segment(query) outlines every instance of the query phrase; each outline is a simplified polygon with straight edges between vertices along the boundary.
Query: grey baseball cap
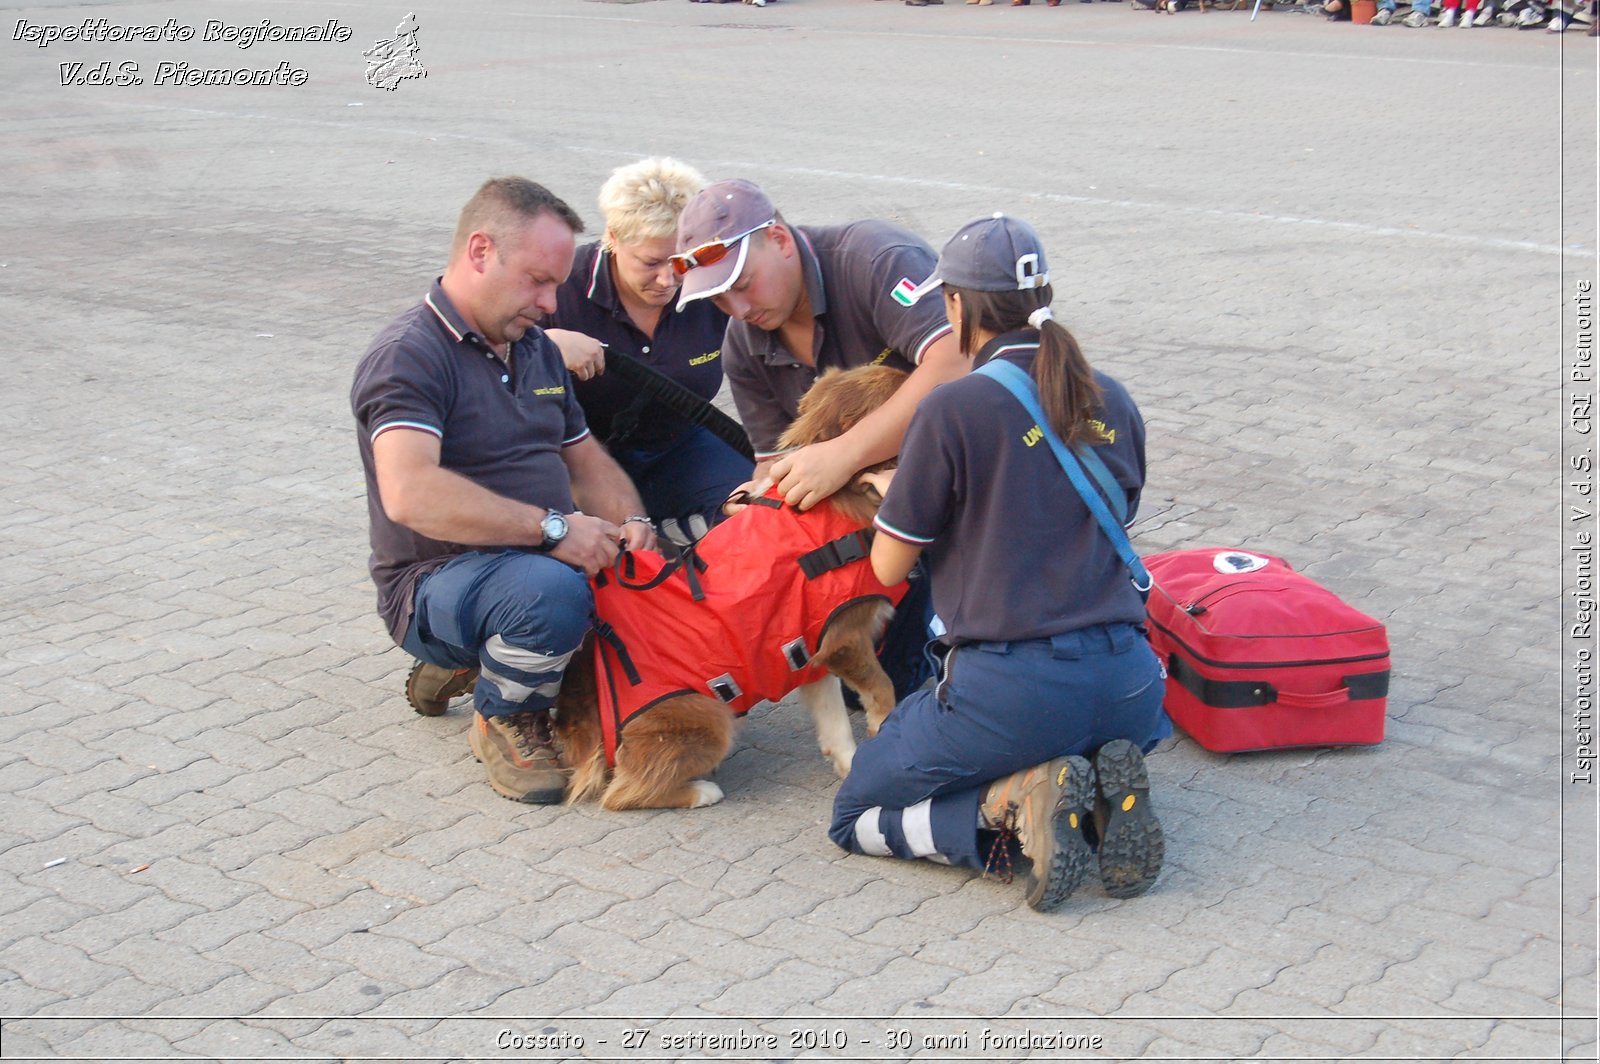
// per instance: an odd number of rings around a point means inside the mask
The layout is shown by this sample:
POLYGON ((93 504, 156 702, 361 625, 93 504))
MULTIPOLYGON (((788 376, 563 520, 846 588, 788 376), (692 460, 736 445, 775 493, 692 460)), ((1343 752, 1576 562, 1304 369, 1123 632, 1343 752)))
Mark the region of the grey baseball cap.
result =
POLYGON ((680 310, 690 302, 723 293, 736 281, 744 266, 751 234, 776 220, 776 211, 771 201, 759 187, 745 180, 734 179, 713 183, 701 191, 686 204, 679 217, 676 243, 677 255, 685 255, 721 241, 737 240, 736 244, 715 248, 713 254, 720 252, 715 261, 703 265, 691 260, 689 270, 683 277, 677 306, 680 310))
POLYGON ((1049 283, 1048 268, 1042 244, 1032 226, 1019 219, 998 212, 964 224, 942 249, 933 274, 908 294, 912 304, 946 284, 976 291, 1011 291, 1038 288, 1049 283))

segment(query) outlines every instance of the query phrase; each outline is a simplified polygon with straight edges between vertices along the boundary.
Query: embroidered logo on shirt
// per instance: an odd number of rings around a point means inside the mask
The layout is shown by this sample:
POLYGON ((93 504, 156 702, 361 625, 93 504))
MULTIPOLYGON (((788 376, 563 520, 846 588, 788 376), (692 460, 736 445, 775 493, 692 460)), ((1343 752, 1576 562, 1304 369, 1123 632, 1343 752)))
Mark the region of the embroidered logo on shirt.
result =
POLYGON ((1030 448, 1036 445, 1043 437, 1043 431, 1036 423, 1023 435, 1022 439, 1025 445, 1030 448))
POLYGON ((721 352, 720 348, 704 354, 690 359, 688 363, 689 366, 700 366, 715 361, 720 357, 721 352))
POLYGON ((908 307, 914 305, 912 295, 916 287, 909 278, 901 278, 891 291, 891 296, 897 303, 908 307))
POLYGON ((531 394, 536 395, 565 395, 565 390, 564 386, 549 386, 547 387, 535 388, 531 390, 531 394))

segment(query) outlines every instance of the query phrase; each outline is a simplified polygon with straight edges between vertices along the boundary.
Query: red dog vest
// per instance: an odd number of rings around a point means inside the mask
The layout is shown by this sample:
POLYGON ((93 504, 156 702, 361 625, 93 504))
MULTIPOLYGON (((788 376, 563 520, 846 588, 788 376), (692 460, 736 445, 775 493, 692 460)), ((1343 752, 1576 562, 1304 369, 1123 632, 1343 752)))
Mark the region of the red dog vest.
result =
POLYGON ((797 688, 826 675, 826 668, 811 662, 832 619, 847 606, 877 597, 896 605, 907 591, 905 582, 889 588, 877 581, 867 557, 871 534, 825 502, 803 513, 783 504, 773 492, 709 531, 683 559, 670 561, 653 552, 631 552, 592 581, 597 614, 595 660, 600 716, 608 763, 613 763, 623 724, 665 698, 692 692, 717 698, 740 716, 762 700, 779 700, 797 688))

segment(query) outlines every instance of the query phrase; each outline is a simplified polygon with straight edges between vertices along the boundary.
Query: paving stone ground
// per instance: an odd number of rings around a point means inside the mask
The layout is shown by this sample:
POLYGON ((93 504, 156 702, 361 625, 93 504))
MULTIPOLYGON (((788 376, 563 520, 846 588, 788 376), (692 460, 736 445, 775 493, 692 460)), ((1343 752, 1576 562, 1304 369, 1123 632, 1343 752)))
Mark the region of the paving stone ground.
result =
POLYGON ((1578 34, 1356 28, 1288 12, 1153 15, 1110 4, 983 8, 786 0, 765 7, 556 1, 416 8, 425 77, 384 92, 364 84, 362 56, 409 8, 350 2, 33 4, 3 0, 5 107, 0 120, 0 307, 7 323, 0 617, 0 1057, 25 1058, 760 1059, 1374 1058, 1595 1059, 1595 789, 1565 780, 1573 743, 1563 691, 1563 372, 1575 284, 1595 272, 1596 46, 1578 34), (485 176, 517 172, 543 180, 597 221, 592 197, 610 168, 648 153, 674 153, 714 175, 756 178, 795 222, 891 217, 939 242, 963 220, 996 209, 1029 217, 1046 237, 1062 315, 1097 363, 1126 382, 1149 419, 1151 476, 1137 546, 1240 545, 1282 555, 1389 624, 1395 671, 1383 746, 1223 757, 1176 738, 1149 762, 1169 844, 1166 872, 1148 897, 1117 902, 1090 888, 1050 917, 1028 911, 1015 888, 944 867, 843 856, 824 835, 834 781, 793 705, 756 710, 717 777, 729 799, 706 811, 621 814, 515 806, 492 794, 465 743, 466 711, 419 719, 399 695, 407 661, 383 636, 366 573, 363 489, 346 397, 353 364, 376 329, 420 296, 443 261, 457 208, 485 176), (16 24, 207 22, 344 23, 348 43, 63 43, 16 40, 16 24), (59 63, 99 61, 306 68, 301 87, 62 86, 59 63))

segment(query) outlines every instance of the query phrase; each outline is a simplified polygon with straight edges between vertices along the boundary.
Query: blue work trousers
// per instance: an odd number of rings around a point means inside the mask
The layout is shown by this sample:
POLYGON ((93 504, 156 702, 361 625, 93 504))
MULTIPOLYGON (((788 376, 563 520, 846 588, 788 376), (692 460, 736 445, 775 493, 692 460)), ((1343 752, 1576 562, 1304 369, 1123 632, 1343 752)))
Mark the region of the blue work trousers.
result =
POLYGON ((1172 731, 1162 707, 1163 670, 1140 630, 1130 623, 1092 626, 1048 638, 1004 643, 963 644, 946 654, 937 688, 915 693, 895 707, 877 736, 862 743, 836 796, 830 838, 849 852, 908 858, 927 858, 982 869, 986 856, 977 813, 988 784, 1013 772, 1065 755, 1092 753, 1111 739, 1129 739, 1147 750, 1172 731))
POLYGON ((594 601, 585 575, 546 554, 517 551, 477 551, 458 556, 423 579, 415 592, 413 617, 402 646, 410 654, 433 665, 454 669, 477 667, 481 672, 473 695, 477 711, 486 717, 549 709, 554 704, 566 666, 590 627, 594 601))

